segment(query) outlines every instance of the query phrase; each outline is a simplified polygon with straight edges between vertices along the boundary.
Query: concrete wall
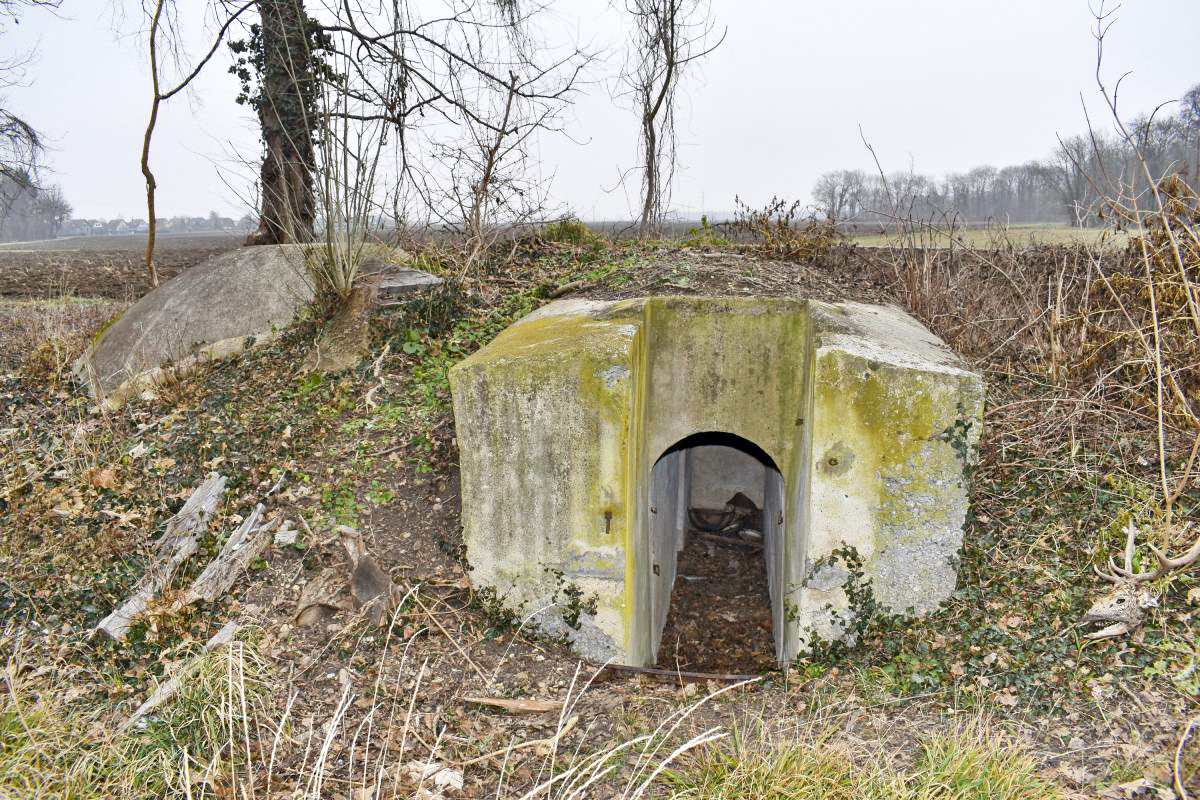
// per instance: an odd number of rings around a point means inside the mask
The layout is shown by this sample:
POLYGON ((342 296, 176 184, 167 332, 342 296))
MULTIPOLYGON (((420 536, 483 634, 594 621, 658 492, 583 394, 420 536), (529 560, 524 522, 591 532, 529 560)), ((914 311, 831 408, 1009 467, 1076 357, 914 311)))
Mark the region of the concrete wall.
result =
POLYGON ((677 450, 664 455, 652 468, 650 499, 650 549, 651 571, 650 579, 651 651, 657 653, 669 611, 672 591, 677 571, 677 555, 685 543, 689 486, 688 471, 686 467, 690 454, 688 450, 677 450))
POLYGON ((626 575, 631 568, 627 548, 631 490, 627 458, 640 447, 635 387, 641 334, 638 326, 597 322, 584 315, 571 318, 530 316, 489 345, 486 358, 473 358, 455 368, 453 396, 461 465, 464 532, 474 586, 485 590, 485 599, 532 618, 535 625, 550 634, 570 638, 581 652, 599 660, 623 656, 630 633, 626 575))
POLYGON ((740 491, 762 508, 764 492, 766 467, 752 455, 733 447, 724 445, 699 445, 689 449, 693 459, 694 469, 690 506, 702 508, 721 508, 736 493, 740 491))
POLYGON ((814 326, 811 424, 806 459, 808 518, 804 524, 806 568, 797 594, 805 631, 830 639, 839 637, 851 618, 843 587, 848 575, 847 564, 833 553, 851 546, 861 558, 875 598, 892 610, 925 613, 935 610, 955 587, 956 565, 968 503, 968 479, 982 425, 983 388, 980 376, 967 370, 918 322, 895 310, 853 303, 835 305, 813 302, 810 311, 814 326))

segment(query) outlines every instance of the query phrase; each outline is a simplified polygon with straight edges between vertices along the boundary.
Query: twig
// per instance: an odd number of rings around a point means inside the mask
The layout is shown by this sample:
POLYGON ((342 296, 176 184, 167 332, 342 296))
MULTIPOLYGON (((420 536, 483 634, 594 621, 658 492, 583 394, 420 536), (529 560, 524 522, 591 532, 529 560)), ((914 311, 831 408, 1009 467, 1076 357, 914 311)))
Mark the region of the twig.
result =
POLYGON ((1132 690, 1123 683, 1119 681, 1116 684, 1120 689, 1124 691, 1143 713, 1149 713, 1145 706, 1132 690))
POLYGON ((482 671, 435 616, 429 610, 421 601, 418 595, 414 592, 413 599, 446 637, 464 659, 472 668, 483 682, 486 686, 487 679, 482 671))
POLYGON ((542 739, 534 740, 516 744, 496 751, 461 762, 448 762, 459 767, 465 767, 511 753, 521 749, 532 747, 554 748, 562 738, 572 730, 578 722, 578 715, 573 715, 559 728, 553 736, 542 739))
POLYGON ((1184 785, 1182 771, 1182 756, 1187 743, 1191 737, 1193 729, 1200 722, 1200 718, 1192 718, 1186 727, 1177 747, 1173 763, 1174 789, 1179 796, 1180 800, 1189 800, 1189 796, 1184 785))
POLYGON ((726 545, 757 550, 762 548, 761 542, 752 542, 739 538, 710 533, 702 533, 699 538, 704 541, 716 544, 726 545))
POLYGON ((391 345, 390 339, 385 345, 379 356, 373 363, 372 371, 373 377, 379 382, 368 391, 364 397, 364 401, 369 409, 375 409, 379 404, 374 400, 374 396, 377 391, 384 387, 384 381, 381 375, 381 369, 384 358, 389 354, 391 345))
POLYGON ((584 286, 585 281, 581 279, 568 282, 561 285, 554 290, 548 295, 548 299, 556 299, 560 297, 584 286))

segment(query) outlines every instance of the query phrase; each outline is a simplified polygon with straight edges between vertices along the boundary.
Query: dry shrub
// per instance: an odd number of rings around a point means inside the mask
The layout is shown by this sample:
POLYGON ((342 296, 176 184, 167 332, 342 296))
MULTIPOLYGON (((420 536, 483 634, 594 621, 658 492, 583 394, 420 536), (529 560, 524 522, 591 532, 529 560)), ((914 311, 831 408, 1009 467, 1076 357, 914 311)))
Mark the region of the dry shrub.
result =
POLYGON ((755 209, 735 197, 737 208, 734 221, 730 227, 734 237, 755 243, 765 255, 783 260, 811 262, 823 260, 841 238, 832 222, 816 220, 813 216, 802 216, 803 207, 799 201, 790 202, 774 196, 763 208, 755 209))
POLYGON ((116 318, 117 303, 87 301, 65 295, 54 300, 9 302, 0 307, 0 369, 7 365, 16 369, 26 384, 52 390, 60 388, 69 378, 72 365, 94 337, 116 318))
POLYGON ((1200 208, 1195 190, 1175 174, 1156 184, 1151 209, 1138 208, 1136 196, 1116 194, 1108 200, 1114 235, 1129 233, 1127 246, 1017 247, 1010 244, 990 250, 916 248, 902 244, 870 252, 879 279, 893 286, 900 302, 952 346, 979 364, 991 376, 989 423, 1000 434, 989 438, 1031 452, 1076 454, 1080 448, 1108 452, 1118 440, 1134 441, 1139 464, 1124 464, 1131 477, 1158 488, 1140 502, 1169 523, 1173 504, 1190 488, 1200 457, 1200 208), (1147 452, 1153 441, 1157 458, 1147 452), (1016 392, 1014 379, 1024 385, 1016 392))
POLYGON ((1088 262, 1087 254, 1080 250, 1061 247, 1037 247, 1018 251, 896 247, 869 250, 866 257, 880 282, 892 287, 900 304, 960 352, 984 364, 995 364, 997 360, 1047 376, 1054 372, 1055 349, 1064 345, 1056 342, 1056 307, 1061 309, 1065 299, 1084 285, 1088 262))
POLYGON ((58 388, 63 381, 72 360, 72 354, 76 349, 64 337, 57 335, 47 335, 32 351, 26 359, 22 369, 22 378, 32 384, 45 386, 49 388, 58 388))
POLYGON ((1160 405, 1170 426, 1200 432, 1200 279, 1200 209, 1195 191, 1176 174, 1163 180, 1158 188, 1162 209, 1140 216, 1142 231, 1131 239, 1124 261, 1115 269, 1107 270, 1097 263, 1097 279, 1091 287, 1094 308, 1090 317, 1080 320, 1088 340, 1083 363, 1100 381, 1103 376, 1130 396, 1130 402, 1141 412, 1153 415, 1160 405))
POLYGON ((1154 413, 1154 351, 1161 352, 1163 377, 1169 392, 1167 413, 1176 427, 1195 428, 1196 395, 1200 388, 1200 250, 1195 237, 1197 213, 1196 196, 1181 180, 1173 179, 1163 185, 1171 189, 1170 215, 1154 215, 1142 236, 1134 236, 1124 250, 1055 246, 1017 248, 1009 245, 990 250, 895 247, 878 249, 872 256, 877 270, 892 284, 902 304, 962 353, 993 367, 1003 363, 1029 371, 1060 388, 1078 389, 1113 402, 1123 396, 1122 405, 1141 414, 1154 413))

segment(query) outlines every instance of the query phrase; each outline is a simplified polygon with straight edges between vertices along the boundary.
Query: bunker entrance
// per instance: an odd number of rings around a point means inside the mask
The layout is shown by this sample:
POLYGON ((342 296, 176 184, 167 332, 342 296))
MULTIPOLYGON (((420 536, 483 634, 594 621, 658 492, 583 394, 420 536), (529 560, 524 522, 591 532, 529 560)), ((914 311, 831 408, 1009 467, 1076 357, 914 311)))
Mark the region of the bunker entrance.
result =
POLYGON ((652 468, 650 531, 652 643, 659 667, 689 671, 756 672, 774 668, 778 662, 773 640, 782 630, 782 610, 777 591, 782 579, 783 479, 770 456, 747 439, 723 432, 706 432, 687 437, 668 449, 652 468))

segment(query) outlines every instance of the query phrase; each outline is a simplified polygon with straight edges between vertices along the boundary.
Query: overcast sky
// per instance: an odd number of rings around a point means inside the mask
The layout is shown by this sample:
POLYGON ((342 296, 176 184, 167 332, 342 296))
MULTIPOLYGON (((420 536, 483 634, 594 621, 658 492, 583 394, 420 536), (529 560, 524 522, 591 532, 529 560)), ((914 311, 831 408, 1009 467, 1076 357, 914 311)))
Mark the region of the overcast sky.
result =
MULTIPOLYGON (((687 214, 732 208, 734 195, 760 206, 774 195, 806 199, 821 172, 844 168, 875 168, 858 135, 861 127, 888 170, 907 169, 937 175, 986 163, 998 167, 1048 155, 1056 136, 1084 130, 1081 93, 1095 119, 1104 119, 1095 85, 1094 22, 1086 0, 838 0, 713 0, 714 15, 729 31, 724 43, 689 81, 679 123, 681 167, 672 207, 687 214)), ((138 160, 151 97, 140 40, 118 40, 101 0, 65 0, 58 15, 35 10, 0 34, 0 48, 9 55, 37 46, 40 58, 29 70, 30 86, 8 89, 5 103, 47 135, 53 144, 49 161, 78 217, 145 217, 145 194, 138 160)), ((225 48, 202 77, 190 102, 179 97, 163 107, 151 159, 158 178, 159 216, 245 213, 252 172, 237 160, 257 157, 258 135, 246 110, 234 104, 237 82, 225 72, 230 59, 225 48)), ((637 183, 614 190, 619 174, 636 162, 636 120, 609 92, 619 60, 619 15, 606 0, 561 0, 555 6, 559 22, 577 30, 580 39, 610 48, 610 62, 572 112, 568 128, 573 138, 544 139, 539 146, 544 173, 553 176, 553 197, 585 218, 628 217, 637 183)), ((1129 0, 1118 10, 1106 46, 1104 73, 1111 80, 1128 71, 1119 99, 1126 115, 1146 111, 1200 83, 1199 0, 1129 0)))

